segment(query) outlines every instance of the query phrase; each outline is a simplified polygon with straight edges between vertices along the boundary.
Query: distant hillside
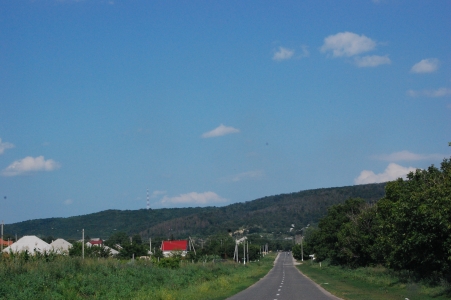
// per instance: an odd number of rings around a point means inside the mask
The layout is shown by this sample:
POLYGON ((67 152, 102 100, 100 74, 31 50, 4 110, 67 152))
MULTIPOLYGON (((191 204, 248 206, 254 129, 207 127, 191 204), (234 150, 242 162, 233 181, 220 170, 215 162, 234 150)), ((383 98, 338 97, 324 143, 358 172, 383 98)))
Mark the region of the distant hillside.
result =
POLYGON ((248 229, 250 233, 264 232, 273 233, 286 233, 293 223, 297 229, 309 224, 316 223, 326 214, 328 207, 343 202, 347 199, 359 197, 364 199, 368 202, 374 202, 385 196, 385 183, 332 188, 317 189, 266 197, 242 203, 237 203, 211 210, 206 210, 192 215, 175 218, 150 227, 140 233, 145 238, 158 236, 167 237, 172 234, 176 237, 183 237, 189 235, 208 235, 233 231, 244 228, 248 229))
POLYGON ((360 197, 369 202, 376 201, 384 196, 385 183, 331 188, 316 189, 266 197, 242 203, 237 203, 222 207, 158 209, 154 210, 108 210, 91 214, 66 218, 53 218, 32 220, 5 225, 5 233, 18 236, 31 235, 60 237, 68 239, 81 239, 81 229, 85 229, 86 236, 107 238, 116 231, 122 231, 129 234, 140 233, 144 238, 151 237, 168 237, 203 236, 245 228, 251 232, 287 232, 291 224, 295 224, 295 228, 299 228, 309 223, 316 223, 321 217, 325 215, 329 206, 340 203, 351 197, 360 197))

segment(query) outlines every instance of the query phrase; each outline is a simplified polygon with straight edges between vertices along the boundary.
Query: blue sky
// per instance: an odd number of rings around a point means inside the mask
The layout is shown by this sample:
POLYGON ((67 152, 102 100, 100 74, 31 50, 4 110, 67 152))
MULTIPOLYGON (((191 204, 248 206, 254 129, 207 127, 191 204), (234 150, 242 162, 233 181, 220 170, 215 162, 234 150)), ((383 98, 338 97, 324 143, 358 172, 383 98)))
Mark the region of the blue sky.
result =
POLYGON ((411 170, 436 165, 451 155, 451 44, 451 1, 382 0, 342 1, 104 1, 37 0, 33 1, 2 1, 0 12, 0 211, 6 223, 38 218, 74 216, 109 209, 138 209, 146 207, 146 192, 148 188, 152 208, 225 205, 271 195, 310 189, 386 181, 401 177, 411 170))

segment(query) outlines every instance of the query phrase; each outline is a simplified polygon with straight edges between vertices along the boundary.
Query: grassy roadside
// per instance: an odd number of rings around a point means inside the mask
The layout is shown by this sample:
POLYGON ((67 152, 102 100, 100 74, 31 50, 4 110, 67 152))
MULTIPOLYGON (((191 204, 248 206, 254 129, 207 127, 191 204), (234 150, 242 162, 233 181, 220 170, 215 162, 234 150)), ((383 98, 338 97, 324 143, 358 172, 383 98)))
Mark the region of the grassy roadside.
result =
POLYGON ((112 259, 85 259, 69 257, 55 257, 50 260, 33 258, 29 260, 19 259, 6 259, 0 260, 0 299, 159 299, 163 300, 180 299, 224 299, 246 288, 264 276, 272 268, 275 254, 267 256, 259 261, 244 265, 235 263, 230 261, 217 263, 210 262, 194 264, 184 261, 176 269, 160 267, 148 261, 123 261, 112 259))
MULTIPOLYGON (((156 299, 173 300, 184 299, 188 300, 193 299, 202 299, 215 300, 226 299, 247 288, 265 276, 271 270, 276 255, 274 253, 268 255, 259 261, 244 265, 231 262, 224 263, 233 269, 230 273, 217 276, 213 276, 207 280, 202 280, 196 284, 188 286, 182 289, 173 290, 165 288, 160 289, 155 295, 155 298, 149 298, 149 293, 144 289, 138 293, 136 299, 156 299)), ((204 266, 210 268, 215 267, 210 263, 204 266)))
POLYGON ((450 287, 444 284, 435 287, 431 287, 421 283, 416 283, 412 282, 408 283, 403 282, 397 277, 383 267, 376 267, 360 268, 352 270, 330 265, 323 263, 321 268, 318 263, 304 262, 304 264, 297 266, 299 270, 322 287, 331 293, 343 299, 350 300, 372 300, 385 299, 389 300, 393 299, 426 300, 450 299, 450 294, 446 295, 446 290, 450 291, 450 287))

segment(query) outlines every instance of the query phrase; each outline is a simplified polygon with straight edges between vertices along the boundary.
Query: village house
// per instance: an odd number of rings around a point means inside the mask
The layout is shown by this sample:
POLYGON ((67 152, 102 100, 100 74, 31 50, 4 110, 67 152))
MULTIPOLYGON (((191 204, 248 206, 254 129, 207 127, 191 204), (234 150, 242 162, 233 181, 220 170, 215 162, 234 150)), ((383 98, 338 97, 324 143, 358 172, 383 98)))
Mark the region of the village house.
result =
POLYGON ((173 240, 171 241, 162 241, 161 249, 165 257, 169 257, 173 255, 175 251, 176 252, 180 252, 183 257, 186 256, 189 247, 188 240, 173 240))

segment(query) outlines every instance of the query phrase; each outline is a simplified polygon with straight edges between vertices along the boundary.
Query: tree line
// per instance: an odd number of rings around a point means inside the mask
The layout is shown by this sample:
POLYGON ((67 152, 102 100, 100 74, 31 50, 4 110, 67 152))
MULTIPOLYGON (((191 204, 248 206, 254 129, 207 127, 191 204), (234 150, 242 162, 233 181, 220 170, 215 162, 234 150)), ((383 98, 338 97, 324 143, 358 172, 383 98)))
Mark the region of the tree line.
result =
MULTIPOLYGON (((405 180, 401 178, 386 184, 385 196, 375 203, 370 204, 359 198, 351 198, 341 204, 335 205, 329 208, 326 216, 320 220, 317 227, 309 229, 305 234, 304 253, 315 254, 318 261, 328 260, 334 264, 352 267, 382 265, 390 269, 398 271, 406 271, 415 276, 425 278, 444 278, 451 281, 451 159, 444 159, 439 169, 433 165, 423 171, 419 169, 408 174, 405 180)), ((296 256, 300 256, 300 244, 293 248, 293 252, 296 256)))

